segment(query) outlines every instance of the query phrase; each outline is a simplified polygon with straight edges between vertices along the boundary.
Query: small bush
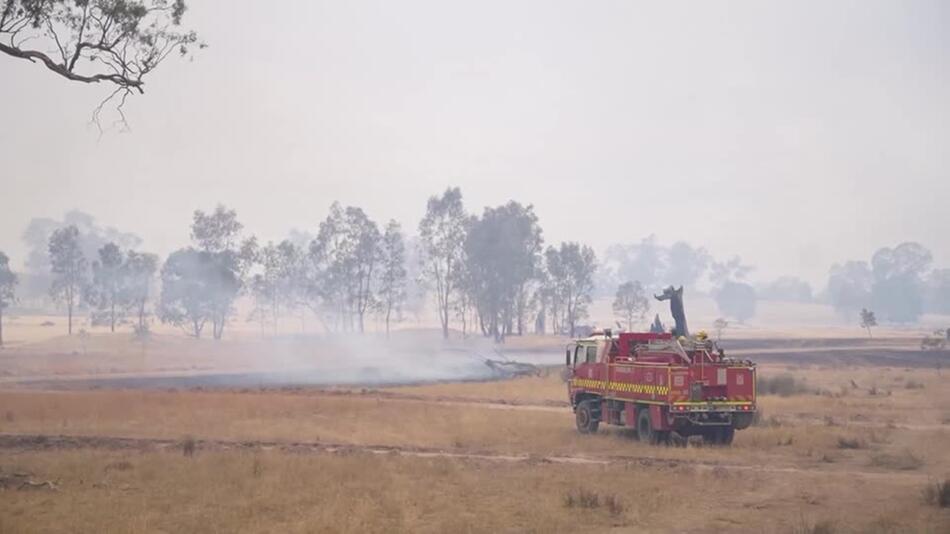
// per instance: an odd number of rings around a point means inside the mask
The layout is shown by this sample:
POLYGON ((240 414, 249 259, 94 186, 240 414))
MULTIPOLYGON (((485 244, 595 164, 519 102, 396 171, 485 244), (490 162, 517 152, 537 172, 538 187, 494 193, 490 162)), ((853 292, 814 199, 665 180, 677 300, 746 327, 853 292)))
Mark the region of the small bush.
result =
POLYGON ((838 437, 837 447, 840 449, 862 449, 867 448, 867 443, 863 440, 859 438, 855 437, 838 437))
POLYGON ((773 428, 782 426, 781 421, 773 416, 767 417, 764 415, 764 411, 760 406, 753 415, 752 426, 769 427, 773 428))
POLYGON ((950 508, 950 479, 947 479, 941 482, 931 483, 924 488, 923 494, 926 504, 934 505, 943 508, 950 508))
POLYGON ((907 389, 922 389, 925 387, 922 383, 912 380, 910 380, 906 382, 904 387, 907 389))
POLYGON ((833 534, 837 532, 837 528, 833 522, 828 520, 824 520, 818 521, 813 524, 808 524, 803 517, 802 517, 797 527, 792 531, 796 534, 833 534))
POLYGON ((127 471, 133 469, 134 465, 130 462, 125 460, 121 461, 113 462, 108 464, 104 467, 104 471, 113 471, 111 470, 120 471, 127 471))
POLYGON ((604 505, 611 516, 621 516, 625 510, 625 507, 620 499, 614 495, 605 495, 603 498, 595 492, 584 489, 580 489, 566 493, 564 497, 564 506, 570 508, 597 509, 604 505))
POLYGON ((765 377, 757 377, 756 389, 758 393, 769 395, 778 395, 784 397, 799 394, 809 393, 811 391, 804 382, 804 380, 796 379, 792 374, 784 373, 771 378, 765 377))
POLYGON ((608 511, 612 516, 618 516, 623 513, 625 508, 622 502, 618 498, 613 495, 608 495, 610 496, 605 497, 604 501, 608 511))
POLYGON ((578 489, 580 490, 569 492, 564 498, 565 506, 571 508, 575 507, 589 509, 599 508, 601 503, 599 496, 596 492, 589 491, 584 489, 578 489))
POLYGON ((182 450, 183 456, 187 457, 191 457, 194 455, 196 448, 196 443, 194 438, 188 435, 182 442, 182 450))
POLYGON ((890 454, 884 453, 872 455, 870 463, 872 466, 899 470, 913 470, 917 469, 923 465, 923 460, 909 451, 905 450, 898 454, 890 454))

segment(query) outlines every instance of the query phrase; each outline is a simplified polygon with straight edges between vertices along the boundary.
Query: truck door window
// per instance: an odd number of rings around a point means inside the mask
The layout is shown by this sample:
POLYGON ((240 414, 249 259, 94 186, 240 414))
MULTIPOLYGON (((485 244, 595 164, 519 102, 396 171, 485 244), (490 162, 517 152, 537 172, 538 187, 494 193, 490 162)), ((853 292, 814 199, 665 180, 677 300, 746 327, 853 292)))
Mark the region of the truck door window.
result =
POLYGON ((575 350, 574 357, 574 366, 576 367, 578 363, 584 363, 584 346, 577 346, 575 350))
POLYGON ((587 363, 595 363, 597 360, 597 346, 589 346, 585 349, 587 350, 586 359, 587 363))

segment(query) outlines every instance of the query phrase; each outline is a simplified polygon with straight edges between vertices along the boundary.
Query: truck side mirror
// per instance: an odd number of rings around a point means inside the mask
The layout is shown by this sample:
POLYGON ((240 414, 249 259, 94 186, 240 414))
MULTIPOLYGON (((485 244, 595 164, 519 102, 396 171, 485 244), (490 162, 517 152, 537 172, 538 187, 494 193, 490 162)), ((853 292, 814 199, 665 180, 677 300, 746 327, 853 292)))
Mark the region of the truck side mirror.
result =
POLYGON ((571 351, 569 347, 567 350, 566 348, 566 366, 569 367, 571 366, 571 351))

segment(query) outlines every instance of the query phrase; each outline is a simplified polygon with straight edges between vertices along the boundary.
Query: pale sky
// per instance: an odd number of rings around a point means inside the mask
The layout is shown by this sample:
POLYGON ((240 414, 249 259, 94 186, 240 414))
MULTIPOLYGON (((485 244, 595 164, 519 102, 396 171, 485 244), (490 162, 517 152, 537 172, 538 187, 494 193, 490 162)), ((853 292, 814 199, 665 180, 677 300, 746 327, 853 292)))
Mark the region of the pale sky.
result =
POLYGON ((147 95, 129 100, 126 110, 133 132, 99 135, 88 123, 93 107, 110 89, 67 82, 34 64, 0 55, 0 247, 20 266, 25 251, 20 236, 32 216, 56 217, 73 208, 92 213, 101 224, 142 235, 145 249, 165 254, 187 243, 191 211, 221 202, 236 209, 247 229, 264 240, 283 238, 291 228, 314 231, 333 200, 362 207, 381 224, 393 217, 414 232, 427 198, 453 184, 461 187, 470 211, 512 200, 535 204, 547 241, 578 240, 602 250, 609 243, 635 241, 654 232, 664 244, 681 239, 704 246, 718 256, 738 254, 755 266, 754 281, 793 273, 823 286, 830 263, 868 258, 876 248, 914 239, 933 250, 937 264, 950 265, 950 1, 648 2, 616 1, 421 2, 303 1, 268 3, 246 1, 192 0, 185 21, 210 45, 190 62, 171 59, 148 78, 147 95))

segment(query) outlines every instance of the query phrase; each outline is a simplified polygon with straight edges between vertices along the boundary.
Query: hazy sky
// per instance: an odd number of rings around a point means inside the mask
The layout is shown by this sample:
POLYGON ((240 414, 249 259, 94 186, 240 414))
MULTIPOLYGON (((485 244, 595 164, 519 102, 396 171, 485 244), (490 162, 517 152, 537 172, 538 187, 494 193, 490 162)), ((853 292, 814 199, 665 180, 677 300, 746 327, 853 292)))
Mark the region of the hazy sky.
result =
POLYGON ((656 233, 662 243, 682 239, 706 246, 716 255, 738 254, 757 267, 754 280, 794 273, 823 284, 830 263, 851 258, 866 259, 877 247, 915 239, 932 249, 939 264, 950 262, 950 1, 761 2, 507 1, 503 2, 301 1, 276 3, 192 0, 185 20, 211 45, 191 62, 170 60, 149 78, 146 96, 131 99, 126 109, 133 132, 99 135, 87 124, 93 107, 110 89, 67 82, 33 64, 0 55, 0 246, 19 266, 24 250, 19 236, 32 216, 57 217, 73 207, 93 214, 100 223, 142 235, 146 248, 163 254, 186 243, 191 211, 221 202, 235 208, 247 229, 264 239, 281 239, 292 228, 314 231, 333 200, 360 206, 381 223, 394 217, 414 232, 428 196, 459 185, 471 211, 513 199, 534 204, 548 241, 581 240, 598 248, 656 233))

